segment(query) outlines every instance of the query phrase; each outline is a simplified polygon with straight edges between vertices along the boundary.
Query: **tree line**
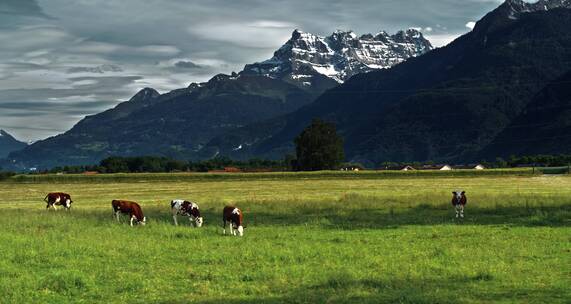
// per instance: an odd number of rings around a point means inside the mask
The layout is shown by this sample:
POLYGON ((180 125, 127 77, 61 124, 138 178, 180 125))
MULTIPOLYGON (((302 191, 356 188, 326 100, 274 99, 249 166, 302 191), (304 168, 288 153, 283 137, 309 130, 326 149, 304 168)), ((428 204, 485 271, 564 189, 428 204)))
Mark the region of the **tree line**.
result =
POLYGON ((98 165, 53 167, 45 173, 56 173, 60 172, 71 173, 96 172, 101 173, 140 173, 147 172, 151 173, 170 172, 205 172, 229 169, 239 171, 284 171, 288 169, 283 160, 271 160, 253 159, 245 161, 239 161, 224 157, 218 157, 213 159, 201 161, 187 161, 155 156, 141 156, 139 157, 110 157, 102 160, 98 165))

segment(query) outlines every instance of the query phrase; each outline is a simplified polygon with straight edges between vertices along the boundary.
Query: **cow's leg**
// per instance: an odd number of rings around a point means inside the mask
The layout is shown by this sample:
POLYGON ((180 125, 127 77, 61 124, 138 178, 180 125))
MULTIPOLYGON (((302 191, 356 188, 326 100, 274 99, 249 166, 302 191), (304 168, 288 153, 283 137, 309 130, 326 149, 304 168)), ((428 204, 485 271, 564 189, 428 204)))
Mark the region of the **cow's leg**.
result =
POLYGON ((227 221, 223 220, 223 233, 225 236, 226 232, 227 221))
POLYGON ((54 202, 52 205, 55 211, 56 209, 57 211, 57 209, 56 205, 60 203, 61 199, 59 196, 54 202))
POLYGON ((454 207, 455 207, 456 218, 460 217, 459 216, 459 205, 455 205, 454 207))
POLYGON ((464 205, 460 205, 460 218, 464 218, 464 205))
POLYGON ((130 226, 133 226, 133 222, 135 218, 134 214, 133 216, 132 214, 130 221, 130 226))
POLYGON ((120 222, 120 211, 115 211, 115 215, 117 222, 120 222))
POLYGON ((188 216, 189 220, 191 226, 196 227, 195 222, 195 218, 192 216, 188 216))
POLYGON ((175 226, 178 226, 178 223, 177 218, 178 212, 175 208, 171 208, 171 211, 173 219, 175 226))

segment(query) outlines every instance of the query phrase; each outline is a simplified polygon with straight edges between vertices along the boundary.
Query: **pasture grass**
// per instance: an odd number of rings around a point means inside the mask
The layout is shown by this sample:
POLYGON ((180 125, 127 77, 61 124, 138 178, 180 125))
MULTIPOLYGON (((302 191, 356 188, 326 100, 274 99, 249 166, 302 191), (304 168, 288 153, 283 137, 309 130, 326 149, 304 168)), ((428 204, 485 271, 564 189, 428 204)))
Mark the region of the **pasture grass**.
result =
POLYGON ((253 173, 246 177, 166 178, 162 175, 127 176, 120 182, 101 181, 105 176, 56 179, 55 175, 43 180, 11 180, 0 183, 0 297, 2 303, 473 303, 569 303, 571 296, 571 176, 506 175, 464 176, 392 176, 383 178, 373 175, 335 175, 314 173, 310 179, 302 175, 282 178, 253 173), (189 227, 187 219, 179 218, 180 227, 173 226, 168 202, 175 198, 186 198, 198 202, 205 217, 205 227, 198 229, 189 227), (148 225, 130 228, 125 217, 119 224, 112 217, 110 201, 119 198, 139 201, 148 219, 148 225), (221 236, 221 209, 226 204, 237 204, 245 213, 246 230, 243 238, 221 236), (74 199, 73 211, 46 211, 42 198, 50 191, 68 191, 74 199), (465 220, 456 220, 450 203, 451 190, 466 189, 468 200, 465 220))

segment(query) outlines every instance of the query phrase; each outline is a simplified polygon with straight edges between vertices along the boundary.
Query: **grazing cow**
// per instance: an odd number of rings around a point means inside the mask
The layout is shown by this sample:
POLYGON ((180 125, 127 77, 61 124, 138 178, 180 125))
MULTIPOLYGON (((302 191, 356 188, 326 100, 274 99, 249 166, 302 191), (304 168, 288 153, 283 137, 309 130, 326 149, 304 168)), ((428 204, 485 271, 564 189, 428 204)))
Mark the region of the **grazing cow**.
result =
POLYGON ((452 205, 455 207, 456 214, 456 218, 461 217, 459 218, 464 218, 464 209, 467 202, 467 199, 465 195, 465 191, 453 191, 452 205))
POLYGON ((44 200, 47 204, 46 209, 48 209, 52 206, 54 210, 57 210, 57 205, 61 205, 69 211, 71 207, 72 202, 71 197, 69 194, 61 192, 54 192, 52 193, 48 193, 44 200))
POLYGON ((171 201, 171 209, 175 225, 178 226, 177 215, 187 216, 189 217, 189 221, 197 227, 201 227, 203 223, 203 218, 200 213, 199 207, 196 203, 178 199, 171 201))
POLYGON ((225 206, 223 212, 223 233, 226 234, 226 226, 229 226, 229 230, 231 235, 236 235, 243 236, 244 227, 243 226, 243 212, 239 208, 232 206, 225 206))
POLYGON ((113 200, 112 203, 113 212, 116 217, 117 221, 121 221, 119 217, 120 213, 128 214, 130 217, 130 225, 133 226, 133 221, 137 220, 137 224, 144 225, 146 224, 146 218, 143 214, 142 210, 138 203, 129 201, 121 200, 113 200))

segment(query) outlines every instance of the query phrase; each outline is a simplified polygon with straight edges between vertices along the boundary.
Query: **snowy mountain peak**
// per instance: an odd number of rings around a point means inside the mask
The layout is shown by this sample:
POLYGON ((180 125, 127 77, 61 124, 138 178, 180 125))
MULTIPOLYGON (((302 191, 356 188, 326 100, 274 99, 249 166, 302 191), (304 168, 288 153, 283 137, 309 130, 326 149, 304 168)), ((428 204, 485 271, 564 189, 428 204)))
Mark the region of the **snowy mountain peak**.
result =
POLYGON ((140 102, 141 101, 147 101, 154 98, 159 97, 160 93, 153 89, 148 87, 141 90, 130 99, 130 101, 140 102))
POLYGON ((546 11, 551 9, 560 8, 571 8, 571 0, 540 0, 534 3, 526 2, 522 0, 506 0, 500 8, 507 9, 509 13, 509 17, 512 19, 517 18, 518 14, 531 12, 542 11, 546 11))
POLYGON ((376 69, 389 68, 409 58, 421 55, 429 51, 433 48, 429 41, 424 38, 421 32, 413 29, 398 32, 392 36, 382 30, 375 35, 365 34, 359 37, 355 32, 351 31, 338 30, 326 37, 322 37, 296 29, 292 33, 291 38, 275 52, 273 57, 264 61, 246 65, 241 74, 252 75, 261 75, 278 79, 283 79, 302 86, 311 86, 316 78, 327 77, 339 83, 343 82, 355 74, 366 72, 376 69))

